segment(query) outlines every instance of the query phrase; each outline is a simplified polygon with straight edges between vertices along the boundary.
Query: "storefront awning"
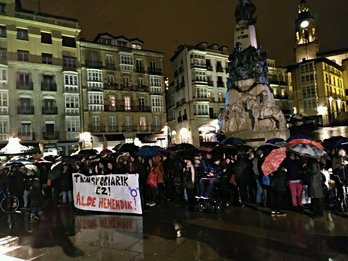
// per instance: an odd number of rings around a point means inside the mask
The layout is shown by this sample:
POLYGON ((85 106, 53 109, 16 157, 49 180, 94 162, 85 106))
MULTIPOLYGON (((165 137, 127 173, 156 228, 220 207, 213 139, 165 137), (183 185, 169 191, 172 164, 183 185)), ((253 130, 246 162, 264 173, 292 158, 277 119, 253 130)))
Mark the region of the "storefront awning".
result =
POLYGON ((106 141, 120 141, 125 140, 125 138, 123 134, 106 134, 105 136, 104 134, 106 141))
POLYGON ((159 140, 165 140, 165 135, 161 134, 154 134, 150 133, 146 134, 140 133, 142 134, 136 134, 137 138, 143 143, 154 143, 158 141, 159 140))

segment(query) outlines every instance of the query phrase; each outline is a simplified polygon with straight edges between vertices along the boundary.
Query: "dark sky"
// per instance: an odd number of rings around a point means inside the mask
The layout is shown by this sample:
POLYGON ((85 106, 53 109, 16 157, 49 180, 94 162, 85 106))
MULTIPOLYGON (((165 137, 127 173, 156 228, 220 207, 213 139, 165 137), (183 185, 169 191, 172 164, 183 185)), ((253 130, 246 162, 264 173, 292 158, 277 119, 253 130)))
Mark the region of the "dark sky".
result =
MULTIPOLYGON (((169 59, 174 53, 177 46, 181 44, 189 44, 194 45, 202 41, 232 47, 235 23, 234 12, 238 0, 40 0, 41 12, 78 19, 82 30, 82 36, 91 41, 98 33, 109 32, 114 35, 123 35, 130 38, 138 37, 145 42, 144 48, 165 53, 165 71, 166 75, 172 76, 172 69, 169 59)), ((276 59, 278 65, 286 65, 294 62, 293 46, 294 40, 294 23, 297 17, 297 7, 299 0, 252 0, 256 6, 257 22, 256 26, 258 41, 262 49, 269 52, 271 58, 276 59)), ((325 51, 343 48, 348 48, 347 18, 348 14, 348 0, 307 0, 312 13, 317 18, 321 52, 325 51)), ((38 0, 22 0, 23 9, 38 10, 38 0)))

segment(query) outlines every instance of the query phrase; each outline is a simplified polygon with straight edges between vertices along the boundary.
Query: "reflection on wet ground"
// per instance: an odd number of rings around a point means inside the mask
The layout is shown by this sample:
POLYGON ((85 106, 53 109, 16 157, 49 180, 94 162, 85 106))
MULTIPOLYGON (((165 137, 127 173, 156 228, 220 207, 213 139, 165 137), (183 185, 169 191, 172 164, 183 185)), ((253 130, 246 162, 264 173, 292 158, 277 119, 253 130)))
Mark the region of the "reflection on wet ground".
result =
MULTIPOLYGON (((6 215, 0 214, 0 237, 9 236, 16 239, 5 247, 0 247, 0 260, 69 260, 73 259, 86 260, 262 260, 348 260, 348 225, 347 218, 333 215, 333 222, 325 218, 319 219, 313 219, 305 215, 289 211, 287 217, 270 217, 264 209, 231 207, 219 214, 188 212, 185 208, 169 203, 164 206, 145 211, 144 216, 119 215, 85 212, 64 208, 58 208, 47 213, 45 219, 36 223, 30 223, 28 215, 18 214, 6 215)), ((0 246, 4 245, 0 239, 0 246)))

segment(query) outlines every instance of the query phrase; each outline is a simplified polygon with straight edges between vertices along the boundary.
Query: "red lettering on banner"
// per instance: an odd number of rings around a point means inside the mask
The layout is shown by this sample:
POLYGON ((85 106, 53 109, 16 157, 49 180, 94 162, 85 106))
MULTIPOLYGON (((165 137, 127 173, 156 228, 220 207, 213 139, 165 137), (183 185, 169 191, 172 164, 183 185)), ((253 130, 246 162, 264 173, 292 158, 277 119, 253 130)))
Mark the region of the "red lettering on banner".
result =
POLYGON ((81 197, 80 192, 78 192, 76 198, 76 204, 82 206, 91 206, 95 207, 96 205, 96 199, 95 197, 87 196, 87 200, 83 194, 81 197))
POLYGON ((99 200, 98 207, 101 208, 115 210, 122 210, 126 209, 127 210, 131 210, 133 209, 132 205, 132 201, 120 200, 104 198, 99 198, 99 200))

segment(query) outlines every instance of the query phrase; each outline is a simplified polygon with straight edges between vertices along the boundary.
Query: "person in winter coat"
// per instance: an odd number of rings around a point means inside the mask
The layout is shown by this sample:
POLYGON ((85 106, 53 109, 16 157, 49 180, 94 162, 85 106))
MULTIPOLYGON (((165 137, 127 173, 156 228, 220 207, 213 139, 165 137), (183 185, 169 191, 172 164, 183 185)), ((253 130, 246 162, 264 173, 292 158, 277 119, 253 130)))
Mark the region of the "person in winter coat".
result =
POLYGON ((73 201, 72 192, 72 171, 70 165, 66 163, 63 164, 63 169, 62 174, 60 177, 60 193, 62 197, 62 202, 63 204, 70 203, 70 205, 73 201))
POLYGON ((313 217, 322 217, 323 215, 323 204, 322 200, 324 195, 323 194, 323 190, 322 183, 323 185, 322 175, 320 169, 320 164, 318 159, 309 158, 307 163, 305 167, 306 173, 308 176, 309 195, 311 198, 313 206, 313 217))
POLYGON ((252 171, 252 167, 245 155, 239 154, 237 157, 236 163, 235 163, 233 171, 233 175, 236 175, 236 180, 240 195, 241 202, 242 206, 249 201, 248 187, 250 184, 251 175, 252 171))
POLYGON ((284 216, 288 215, 286 213, 282 211, 283 207, 284 199, 284 193, 286 190, 286 170, 284 167, 283 163, 282 163, 277 171, 270 175, 271 183, 270 191, 271 213, 272 216, 284 216))
POLYGON ((186 159, 185 161, 186 165, 183 170, 183 185, 185 190, 186 190, 188 201, 189 210, 193 210, 194 208, 195 193, 196 173, 195 169, 193 165, 193 159, 186 159))
POLYGON ((43 212, 42 210, 43 206, 43 195, 40 188, 40 180, 37 178, 35 178, 32 183, 32 185, 29 191, 30 208, 31 208, 30 220, 33 222, 39 220, 41 216, 42 218, 43 212))
POLYGON ((158 192, 157 203, 159 204, 163 204, 165 199, 165 191, 164 174, 164 170, 162 158, 161 156, 156 156, 152 158, 153 160, 153 169, 157 174, 157 188, 158 192))
POLYGON ((303 187, 303 180, 302 165, 299 159, 297 159, 295 153, 290 153, 289 157, 286 158, 284 163, 284 167, 286 170, 289 188, 290 189, 292 204, 294 208, 299 210, 302 211, 303 207, 302 201, 303 187))

